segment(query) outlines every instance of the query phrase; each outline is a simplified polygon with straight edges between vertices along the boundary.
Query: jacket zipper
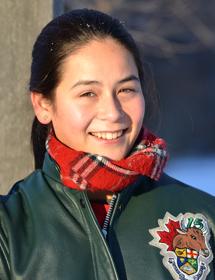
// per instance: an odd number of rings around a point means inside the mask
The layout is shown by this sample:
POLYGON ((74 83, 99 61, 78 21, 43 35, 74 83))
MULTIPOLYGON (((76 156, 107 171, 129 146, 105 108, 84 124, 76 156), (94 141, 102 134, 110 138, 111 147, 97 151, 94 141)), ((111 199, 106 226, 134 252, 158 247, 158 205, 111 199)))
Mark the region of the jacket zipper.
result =
POLYGON ((117 199, 117 195, 115 193, 112 197, 112 198, 109 204, 109 208, 104 221, 102 229, 102 232, 106 240, 109 224, 110 224, 110 220, 111 220, 115 204, 116 204, 117 199))
MULTIPOLYGON (((111 263, 113 269, 114 275, 115 273, 116 280, 119 280, 117 271, 116 270, 115 265, 114 263, 111 255, 106 241, 104 236, 101 231, 101 230, 98 225, 97 219, 95 217, 94 213, 92 209, 88 198, 86 193, 85 192, 81 192, 83 193, 84 200, 86 204, 88 211, 94 224, 96 229, 102 240, 103 244, 105 248, 111 263)), ((114 204, 112 207, 112 212, 113 214, 113 210, 116 203, 115 203, 114 204)), ((110 215, 109 222, 111 218, 111 213, 110 215)), ((116 202, 117 198, 117 195, 115 201, 116 202)))

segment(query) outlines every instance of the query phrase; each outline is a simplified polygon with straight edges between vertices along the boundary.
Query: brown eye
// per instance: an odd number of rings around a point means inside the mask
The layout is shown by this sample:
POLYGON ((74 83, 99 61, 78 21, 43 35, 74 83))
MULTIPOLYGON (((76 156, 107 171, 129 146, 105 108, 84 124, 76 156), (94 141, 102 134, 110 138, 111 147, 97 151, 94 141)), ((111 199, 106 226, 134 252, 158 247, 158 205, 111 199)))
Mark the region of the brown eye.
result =
POLYGON ((135 92, 135 89, 131 88, 123 88, 125 89, 121 89, 120 92, 127 93, 131 93, 135 92))
POLYGON ((88 91, 90 92, 86 92, 80 95, 82 97, 91 97, 95 96, 95 93, 88 91))

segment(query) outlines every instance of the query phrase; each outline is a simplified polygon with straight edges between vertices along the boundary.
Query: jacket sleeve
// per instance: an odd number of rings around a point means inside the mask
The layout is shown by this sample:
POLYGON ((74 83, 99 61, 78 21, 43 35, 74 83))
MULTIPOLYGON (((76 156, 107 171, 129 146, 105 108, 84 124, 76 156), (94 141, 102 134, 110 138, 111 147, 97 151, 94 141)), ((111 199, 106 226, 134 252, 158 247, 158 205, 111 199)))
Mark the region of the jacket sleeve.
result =
MULTIPOLYGON (((10 278, 10 274, 9 257, 9 250, 8 248, 6 235, 3 228, 2 221, 2 214, 1 208, 0 210, 0 279, 9 280, 10 278)), ((0 205, 0 208, 3 206, 1 205, 0 205)))

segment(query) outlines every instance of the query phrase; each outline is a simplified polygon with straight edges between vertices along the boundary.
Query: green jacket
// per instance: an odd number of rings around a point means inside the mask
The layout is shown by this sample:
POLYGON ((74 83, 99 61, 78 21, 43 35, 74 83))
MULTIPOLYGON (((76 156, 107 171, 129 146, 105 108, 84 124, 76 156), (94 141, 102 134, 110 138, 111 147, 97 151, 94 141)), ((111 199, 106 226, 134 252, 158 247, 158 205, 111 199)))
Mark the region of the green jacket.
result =
POLYGON ((145 177, 140 177, 135 183, 121 192, 118 196, 110 222, 107 238, 104 239, 85 192, 73 190, 66 187, 60 181, 58 169, 54 162, 46 155, 43 169, 36 171, 25 179, 17 183, 7 196, 2 197, 0 212, 0 279, 45 280, 49 279, 108 280, 124 279, 133 280, 143 279, 148 280, 190 279, 200 280, 205 279, 215 280, 215 262, 213 258, 215 254, 215 198, 203 192, 185 185, 164 174, 158 183, 145 177), (207 257, 203 257, 197 248, 193 252, 189 244, 188 229, 194 229, 204 235, 203 241, 193 240, 205 245, 201 245, 202 252, 209 252, 207 257), (173 246, 173 238, 179 233, 177 228, 184 223, 188 228, 180 234, 187 240, 183 246, 183 240, 177 243, 177 253, 173 246), (191 271, 195 269, 195 273, 190 276, 191 271), (182 259, 180 254, 185 254, 182 259))

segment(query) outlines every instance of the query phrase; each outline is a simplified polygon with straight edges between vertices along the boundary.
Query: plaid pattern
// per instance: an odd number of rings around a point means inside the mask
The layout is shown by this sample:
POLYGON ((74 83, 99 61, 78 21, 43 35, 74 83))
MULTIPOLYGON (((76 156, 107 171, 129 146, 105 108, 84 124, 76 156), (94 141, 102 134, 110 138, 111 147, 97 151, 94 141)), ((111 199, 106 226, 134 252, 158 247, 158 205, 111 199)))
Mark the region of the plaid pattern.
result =
POLYGON ((139 175, 144 175, 150 177, 151 179, 158 180, 164 168, 167 158, 167 153, 165 149, 165 142, 162 138, 157 138, 152 134, 148 130, 144 129, 139 144, 135 146, 128 157, 119 161, 114 161, 102 156, 76 151, 64 145, 51 133, 48 138, 46 147, 49 154, 56 162, 59 166, 61 179, 63 184, 71 188, 76 189, 83 190, 87 189, 92 191, 107 190, 114 192, 119 191, 135 181, 139 175))

